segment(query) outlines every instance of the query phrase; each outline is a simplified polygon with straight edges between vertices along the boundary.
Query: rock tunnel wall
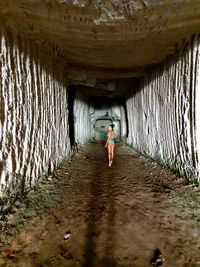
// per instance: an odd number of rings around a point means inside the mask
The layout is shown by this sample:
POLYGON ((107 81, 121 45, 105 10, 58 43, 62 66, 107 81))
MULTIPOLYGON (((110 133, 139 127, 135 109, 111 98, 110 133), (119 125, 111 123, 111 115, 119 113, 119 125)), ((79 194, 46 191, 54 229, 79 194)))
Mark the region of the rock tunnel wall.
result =
POLYGON ((129 135, 127 141, 130 145, 136 148, 142 152, 168 166, 172 169, 176 170, 182 175, 191 180, 200 180, 200 111, 200 68, 199 64, 200 58, 200 36, 195 36, 182 51, 175 55, 168 58, 165 63, 149 70, 144 79, 140 81, 137 88, 133 88, 127 100, 127 109, 129 125, 129 135))
POLYGON ((79 90, 78 90, 75 96, 74 107, 74 126, 75 132, 74 130, 75 138, 75 142, 78 147, 82 146, 83 145, 91 139, 91 125, 90 108, 87 96, 86 96, 79 90))
POLYGON ((52 171, 61 162, 63 158, 69 156, 70 152, 70 147, 68 135, 68 118, 65 73, 61 63, 57 64, 55 60, 49 55, 45 54, 42 50, 37 48, 32 42, 16 36, 2 29, 0 35, 0 133, 0 179, 1 189, 10 188, 15 188, 21 185, 32 185, 42 174, 52 171))

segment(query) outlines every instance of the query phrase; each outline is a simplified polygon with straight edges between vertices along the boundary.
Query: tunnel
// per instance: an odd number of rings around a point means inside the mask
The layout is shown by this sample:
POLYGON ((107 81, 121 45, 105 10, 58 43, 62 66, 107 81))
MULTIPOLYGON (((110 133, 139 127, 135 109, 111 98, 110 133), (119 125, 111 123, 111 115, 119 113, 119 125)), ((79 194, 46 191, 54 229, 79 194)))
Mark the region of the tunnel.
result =
POLYGON ((200 0, 169 1, 131 0, 51 0, 47 1, 37 0, 0 0, 0 227, 0 267, 18 266, 43 267, 47 266, 120 267, 130 266, 137 267, 160 266, 171 267, 200 266, 200 234, 199 229, 200 215, 199 211, 200 191, 199 187, 200 173, 200 0), (108 138, 109 125, 113 125, 115 147, 112 167, 108 162, 106 142, 108 138))
MULTIPOLYGON (((126 106, 125 91, 127 90, 126 85, 122 87, 124 91, 120 90, 119 84, 117 88, 114 81, 98 81, 95 87, 95 92, 93 87, 91 87, 80 85, 73 85, 69 86, 68 90, 69 120, 71 123, 71 127, 69 127, 69 133, 71 140, 71 147, 77 148, 84 144, 88 139, 94 143, 105 143, 107 139, 108 129, 109 125, 113 124, 115 129, 115 140, 117 143, 121 142, 125 142, 128 135, 128 124, 126 106), (85 109, 81 108, 85 105, 85 109), (84 131, 88 131, 85 134, 84 131)), ((121 81, 117 81, 117 83, 127 83, 126 79, 121 81)))

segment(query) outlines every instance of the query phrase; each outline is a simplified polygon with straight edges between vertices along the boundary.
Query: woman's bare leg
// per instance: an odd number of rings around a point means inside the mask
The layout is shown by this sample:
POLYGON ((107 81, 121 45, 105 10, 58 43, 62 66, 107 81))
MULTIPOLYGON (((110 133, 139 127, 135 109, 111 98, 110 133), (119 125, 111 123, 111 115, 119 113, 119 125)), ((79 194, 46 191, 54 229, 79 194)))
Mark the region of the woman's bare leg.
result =
POLYGON ((109 166, 110 164, 110 159, 111 161, 110 157, 111 153, 110 152, 111 149, 109 144, 108 147, 108 156, 109 166))
POLYGON ((112 160, 112 145, 108 145, 108 154, 109 166, 111 166, 112 160))
POLYGON ((116 145, 111 145, 111 159, 110 163, 112 164, 114 156, 114 146, 116 145))
POLYGON ((113 145, 109 144, 108 147, 108 156, 109 166, 111 166, 114 156, 114 149, 115 145, 113 145))
POLYGON ((114 151, 115 145, 113 145, 112 148, 112 161, 114 157, 114 151))

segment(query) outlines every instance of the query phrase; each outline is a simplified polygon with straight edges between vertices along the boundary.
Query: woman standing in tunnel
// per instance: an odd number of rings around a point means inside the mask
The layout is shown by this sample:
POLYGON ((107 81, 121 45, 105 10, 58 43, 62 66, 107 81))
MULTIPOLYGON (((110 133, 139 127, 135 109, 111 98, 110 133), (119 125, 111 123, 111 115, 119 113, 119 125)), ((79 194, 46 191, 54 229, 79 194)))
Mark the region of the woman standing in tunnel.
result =
POLYGON ((112 124, 110 125, 109 126, 109 130, 108 137, 106 142, 105 147, 108 148, 108 156, 109 166, 111 166, 113 161, 114 155, 114 149, 115 145, 114 136, 114 130, 113 132, 114 125, 112 124))

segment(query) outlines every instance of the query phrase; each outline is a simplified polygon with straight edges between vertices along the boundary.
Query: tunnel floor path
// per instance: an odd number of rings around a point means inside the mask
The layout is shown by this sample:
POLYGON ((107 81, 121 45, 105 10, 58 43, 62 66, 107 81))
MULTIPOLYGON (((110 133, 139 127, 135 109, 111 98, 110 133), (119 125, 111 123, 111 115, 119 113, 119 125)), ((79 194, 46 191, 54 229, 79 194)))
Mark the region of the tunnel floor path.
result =
POLYGON ((53 178, 49 180, 49 189, 44 193, 50 195, 55 194, 58 198, 57 202, 47 211, 31 219, 22 232, 13 239, 9 247, 13 252, 12 258, 3 253, 0 262, 0 266, 40 267, 53 266, 57 267, 68 266, 102 267, 113 266, 126 266, 135 267, 162 266, 170 267, 183 266, 200 266, 200 213, 199 208, 200 192, 189 185, 184 184, 183 179, 178 178, 152 161, 141 156, 124 145, 117 145, 113 167, 108 167, 105 148, 102 144, 88 144, 88 146, 77 153, 72 160, 65 163, 54 173, 53 178))

